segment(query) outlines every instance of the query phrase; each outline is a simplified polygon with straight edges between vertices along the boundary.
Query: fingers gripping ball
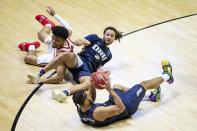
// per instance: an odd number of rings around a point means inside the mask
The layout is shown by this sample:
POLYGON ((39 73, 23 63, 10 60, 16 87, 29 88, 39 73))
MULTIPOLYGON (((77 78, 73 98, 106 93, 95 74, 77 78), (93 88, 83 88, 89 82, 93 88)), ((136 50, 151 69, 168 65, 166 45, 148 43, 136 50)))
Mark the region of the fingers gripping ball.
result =
POLYGON ((100 84, 104 85, 104 81, 106 78, 106 76, 104 72, 94 72, 91 76, 91 83, 95 88, 100 89, 104 89, 104 88, 99 86, 99 84, 100 84))

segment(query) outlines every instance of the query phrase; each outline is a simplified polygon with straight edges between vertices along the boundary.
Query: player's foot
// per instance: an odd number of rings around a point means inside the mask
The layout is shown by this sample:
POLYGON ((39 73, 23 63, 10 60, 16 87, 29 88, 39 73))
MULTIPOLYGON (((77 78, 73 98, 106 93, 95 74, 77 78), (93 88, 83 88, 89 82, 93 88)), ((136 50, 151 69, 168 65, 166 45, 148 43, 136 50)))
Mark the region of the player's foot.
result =
POLYGON ((31 82, 35 84, 37 84, 38 81, 40 77, 40 73, 38 72, 36 73, 28 74, 28 77, 31 82))
POLYGON ((64 92, 56 91, 52 91, 52 98, 61 103, 63 103, 66 99, 68 97, 64 92))
POLYGON ((160 100, 161 89, 160 86, 153 91, 151 91, 151 95, 149 96, 150 100, 156 102, 160 100))
POLYGON ((36 18, 35 19, 39 22, 44 26, 48 24, 52 25, 51 26, 51 30, 55 25, 55 24, 45 16, 43 15, 38 15, 34 17, 36 18))
POLYGON ((167 82, 170 84, 171 84, 175 81, 174 80, 172 73, 172 67, 169 61, 165 60, 162 60, 161 65, 162 63, 163 73, 164 74, 168 74, 170 78, 167 82))
POLYGON ((40 45, 40 43, 36 41, 36 42, 29 43, 25 42, 20 43, 18 46, 20 49, 20 50, 24 51, 28 51, 30 45, 35 45, 35 48, 38 48, 40 45))

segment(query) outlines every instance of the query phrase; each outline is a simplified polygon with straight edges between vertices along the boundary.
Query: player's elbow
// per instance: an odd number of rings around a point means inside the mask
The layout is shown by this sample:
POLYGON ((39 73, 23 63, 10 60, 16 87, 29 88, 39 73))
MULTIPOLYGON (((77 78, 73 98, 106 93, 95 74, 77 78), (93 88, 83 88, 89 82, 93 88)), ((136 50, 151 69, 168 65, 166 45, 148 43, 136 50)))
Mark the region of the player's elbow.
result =
POLYGON ((120 108, 119 106, 117 110, 118 114, 123 112, 125 110, 125 106, 121 106, 120 108))
POLYGON ((117 111, 120 113, 124 111, 126 107, 124 106, 126 105, 122 104, 118 106, 117 107, 117 111))

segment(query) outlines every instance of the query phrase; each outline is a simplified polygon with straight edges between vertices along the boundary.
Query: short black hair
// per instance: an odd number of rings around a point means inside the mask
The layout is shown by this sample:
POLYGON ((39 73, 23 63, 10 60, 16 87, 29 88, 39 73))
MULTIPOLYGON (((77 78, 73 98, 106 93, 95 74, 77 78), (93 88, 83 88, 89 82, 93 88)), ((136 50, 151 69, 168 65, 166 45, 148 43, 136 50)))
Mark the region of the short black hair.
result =
POLYGON ((111 30, 115 32, 115 40, 117 40, 117 38, 120 42, 120 38, 121 39, 123 35, 121 34, 124 33, 119 31, 115 28, 110 26, 105 28, 103 34, 104 32, 104 35, 107 30, 111 30))
POLYGON ((75 103, 75 104, 77 108, 78 109, 79 109, 78 104, 81 106, 82 105, 83 105, 86 98, 86 94, 85 90, 81 90, 79 91, 78 91, 74 93, 72 98, 74 103, 75 103))
POLYGON ((65 27, 61 26, 55 26, 52 28, 52 32, 54 36, 60 37, 64 39, 65 41, 68 37, 69 33, 67 29, 65 27))

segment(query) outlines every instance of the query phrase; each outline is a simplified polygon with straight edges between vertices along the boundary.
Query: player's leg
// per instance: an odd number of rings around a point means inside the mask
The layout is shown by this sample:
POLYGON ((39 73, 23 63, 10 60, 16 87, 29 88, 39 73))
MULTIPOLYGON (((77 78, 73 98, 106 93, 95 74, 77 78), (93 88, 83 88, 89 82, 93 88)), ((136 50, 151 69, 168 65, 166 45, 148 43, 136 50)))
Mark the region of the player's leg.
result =
POLYGON ((33 53, 36 51, 29 51, 28 53, 24 58, 24 62, 27 64, 35 65, 38 66, 37 62, 37 58, 36 53, 33 53), (32 53, 29 53, 30 52, 32 53))
POLYGON ((45 40, 50 34, 51 28, 48 26, 44 26, 38 33, 38 37, 40 41, 43 41, 41 42, 46 43, 46 40, 45 40))
POLYGON ((150 93, 149 97, 151 101, 155 101, 155 102, 159 100, 160 99, 161 87, 159 85, 163 82, 161 81, 165 81, 169 83, 170 84, 172 84, 174 80, 173 78, 172 71, 172 67, 170 63, 168 63, 170 62, 166 60, 162 60, 162 70, 163 68, 162 78, 160 77, 161 78, 156 78, 151 80, 142 82, 142 85, 143 83, 145 87, 146 85, 148 88, 152 88, 154 89, 155 87, 155 90, 150 92, 149 95, 150 93), (151 87, 152 86, 154 87, 151 87))
POLYGON ((45 42, 46 37, 50 35, 51 28, 52 29, 55 25, 55 24, 45 16, 43 15, 38 15, 34 17, 36 18, 35 19, 44 26, 41 30, 41 31, 38 32, 38 36, 39 40, 43 42, 44 44, 45 42))
POLYGON ((77 68, 78 64, 78 58, 76 54, 69 52, 65 52, 65 53, 56 57, 50 61, 50 63, 37 73, 29 74, 28 77, 31 82, 36 83, 38 82, 39 78, 47 72, 51 70, 52 69, 54 69, 58 67, 56 66, 63 65, 64 65, 69 68, 77 68))
POLYGON ((128 88, 119 84, 115 84, 113 87, 113 89, 118 89, 122 91, 123 92, 125 92, 129 90, 131 88, 128 88))
POLYGON ((24 61, 26 64, 37 65, 37 62, 36 49, 37 48, 40 46, 40 43, 36 41, 36 42, 29 43, 25 42, 20 43, 18 46, 22 51, 27 51, 27 55, 24 57, 24 61))
POLYGON ((139 84, 143 86, 145 90, 148 90, 157 88, 160 84, 164 82, 164 81, 163 77, 156 77, 158 78, 154 78, 150 80, 144 81, 143 81, 139 84))
POLYGON ((48 72, 48 71, 57 67, 58 65, 63 64, 67 67, 70 68, 77 68, 78 63, 78 59, 77 55, 71 52, 65 52, 65 53, 54 58, 47 66, 43 68, 44 72, 48 72))

